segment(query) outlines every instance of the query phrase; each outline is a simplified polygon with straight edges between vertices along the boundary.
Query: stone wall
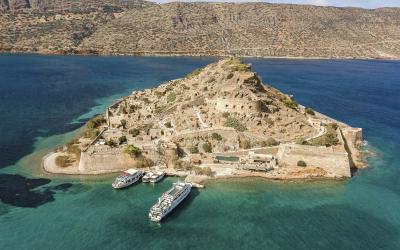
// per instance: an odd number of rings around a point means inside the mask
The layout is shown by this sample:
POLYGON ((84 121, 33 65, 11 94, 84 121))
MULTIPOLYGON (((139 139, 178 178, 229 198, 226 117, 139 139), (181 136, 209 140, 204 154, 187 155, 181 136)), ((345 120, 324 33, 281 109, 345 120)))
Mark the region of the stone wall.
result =
POLYGON ((240 113, 259 112, 260 110, 260 104, 256 101, 242 100, 239 104, 238 99, 226 98, 218 98, 214 101, 208 101, 211 105, 215 106, 215 109, 221 112, 235 112, 240 113))
POLYGON ((297 166, 298 161, 302 160, 302 161, 306 162, 307 166, 320 168, 324 170, 328 173, 330 177, 351 177, 350 167, 350 163, 348 155, 345 150, 338 150, 332 147, 320 147, 300 145, 290 144, 280 145, 277 155, 279 163, 291 167, 297 166))
POLYGON ((93 152, 90 148, 87 152, 82 152, 79 165, 79 172, 83 174, 93 174, 113 172, 130 168, 134 167, 135 160, 128 155, 123 153, 118 149, 113 149, 107 150, 100 152, 93 152))

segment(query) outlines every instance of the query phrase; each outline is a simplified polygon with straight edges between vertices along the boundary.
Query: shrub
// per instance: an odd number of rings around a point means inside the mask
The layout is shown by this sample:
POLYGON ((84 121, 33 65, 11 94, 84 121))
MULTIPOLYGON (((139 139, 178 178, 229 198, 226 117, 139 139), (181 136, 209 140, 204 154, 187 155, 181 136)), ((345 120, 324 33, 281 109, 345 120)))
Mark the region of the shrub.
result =
POLYGON ((243 131, 247 130, 247 129, 244 124, 243 124, 235 118, 233 117, 228 117, 225 122, 224 125, 224 126, 229 127, 231 127, 237 130, 242 132, 243 131))
POLYGON ((97 128, 104 123, 106 123, 106 120, 103 115, 99 115, 92 119, 87 122, 86 127, 86 128, 90 130, 91 129, 95 129, 97 128))
POLYGON ((129 109, 129 113, 133 113, 140 108, 138 105, 130 105, 129 109))
POLYGON ((108 141, 107 140, 105 144, 111 147, 116 147, 117 146, 116 142, 111 139, 108 141))
POLYGON ((208 143, 204 143, 202 146, 203 150, 207 153, 211 153, 212 151, 212 146, 207 142, 208 143))
POLYGON ((127 123, 128 122, 124 119, 123 118, 120 122, 122 127, 125 129, 125 127, 127 123))
POLYGON ((188 77, 198 76, 201 72, 203 70, 199 69, 197 69, 192 72, 193 73, 188 74, 187 78, 188 77))
POLYGON ((326 126, 326 132, 323 136, 316 138, 312 139, 309 143, 314 146, 326 146, 328 147, 334 145, 338 145, 339 143, 339 139, 337 138, 337 134, 336 129, 337 131, 338 125, 335 123, 331 123, 326 126))
POLYGON ((96 129, 87 129, 84 133, 84 137, 89 138, 93 140, 94 139, 98 136, 100 132, 96 129))
POLYGON ((304 167, 308 166, 307 165, 305 161, 301 160, 300 159, 297 163, 297 166, 304 167))
POLYGON ((165 92, 157 91, 155 91, 154 94, 158 97, 160 98, 161 97, 165 95, 165 92))
POLYGON ((298 103, 294 100, 290 98, 286 98, 282 100, 282 101, 286 107, 293 109, 296 109, 298 107, 298 103))
POLYGON ((315 112, 310 108, 306 108, 305 111, 305 113, 313 116, 315 115, 315 112))
POLYGON ((134 137, 138 136, 140 134, 140 130, 136 128, 131 129, 129 130, 129 134, 130 134, 134 137))
POLYGON ((135 145, 127 145, 124 150, 124 152, 134 157, 139 157, 142 153, 142 152, 139 148, 134 146, 135 145))
POLYGON ((146 97, 145 97, 142 99, 145 104, 149 104, 150 102, 148 98, 146 97))
POLYGON ((221 135, 217 133, 213 133, 212 136, 212 138, 218 141, 221 141, 223 139, 221 135))
POLYGON ((266 146, 275 146, 279 145, 279 142, 274 139, 275 138, 269 137, 266 142, 266 146))
POLYGON ((234 75, 233 73, 229 73, 227 77, 227 79, 231 79, 234 75))
POLYGON ((223 115, 224 118, 226 118, 230 117, 230 113, 228 112, 224 112, 223 115))
POLYGON ((167 97, 167 102, 170 103, 175 101, 176 99, 176 93, 175 92, 171 92, 167 97))
POLYGON ((155 113, 158 114, 160 114, 166 110, 167 106, 165 105, 160 105, 162 106, 157 106, 155 109, 155 113))
POLYGON ((171 128, 172 128, 172 125, 170 121, 166 122, 164 125, 166 126, 164 127, 171 128))
POLYGON ((251 144, 249 140, 241 140, 240 143, 240 147, 246 149, 247 149, 251 148, 251 144))
POLYGON ((127 140, 126 136, 122 136, 120 137, 119 138, 119 143, 120 145, 127 142, 127 140))
POLYGON ((194 147, 193 145, 190 149, 190 153, 195 154, 199 153, 198 147, 196 144, 194 147))
POLYGON ((56 157, 55 161, 56 165, 63 168, 67 167, 71 165, 71 162, 68 156, 60 155, 56 157))

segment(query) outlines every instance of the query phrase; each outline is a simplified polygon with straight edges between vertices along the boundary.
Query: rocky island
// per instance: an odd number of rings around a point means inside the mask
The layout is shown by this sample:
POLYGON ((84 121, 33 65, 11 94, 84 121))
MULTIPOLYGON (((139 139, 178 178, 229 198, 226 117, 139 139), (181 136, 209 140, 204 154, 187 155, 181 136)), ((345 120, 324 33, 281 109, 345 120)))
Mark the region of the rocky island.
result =
POLYGON ((156 88, 136 91, 107 108, 105 114, 95 117, 86 124, 84 134, 44 157, 43 162, 44 170, 51 173, 72 174, 100 174, 120 171, 129 168, 149 169, 157 166, 171 175, 187 176, 189 180, 243 176, 257 176, 276 179, 333 178, 351 177, 353 168, 360 168, 364 166, 361 157, 362 129, 352 127, 298 104, 293 96, 287 95, 268 85, 264 85, 258 75, 252 71, 251 66, 234 57, 217 62, 195 71, 185 77, 167 82, 156 88))

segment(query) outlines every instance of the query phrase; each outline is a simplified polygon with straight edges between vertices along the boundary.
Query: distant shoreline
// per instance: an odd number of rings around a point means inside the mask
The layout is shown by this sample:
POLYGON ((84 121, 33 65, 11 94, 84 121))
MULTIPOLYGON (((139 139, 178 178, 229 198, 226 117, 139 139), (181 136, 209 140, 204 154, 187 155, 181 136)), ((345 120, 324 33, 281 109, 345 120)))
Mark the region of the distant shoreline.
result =
POLYGON ((385 58, 363 57, 313 57, 279 56, 254 56, 246 55, 242 56, 238 55, 224 54, 220 55, 216 54, 217 55, 202 53, 196 53, 192 54, 188 53, 144 53, 140 52, 136 53, 79 53, 66 53, 62 51, 58 52, 51 52, 47 53, 43 52, 27 51, 0 51, 0 56, 5 54, 12 55, 23 55, 56 56, 103 56, 116 57, 120 56, 131 57, 214 57, 218 58, 231 57, 254 58, 259 59, 276 59, 299 60, 346 60, 381 61, 400 61, 400 58, 385 58))

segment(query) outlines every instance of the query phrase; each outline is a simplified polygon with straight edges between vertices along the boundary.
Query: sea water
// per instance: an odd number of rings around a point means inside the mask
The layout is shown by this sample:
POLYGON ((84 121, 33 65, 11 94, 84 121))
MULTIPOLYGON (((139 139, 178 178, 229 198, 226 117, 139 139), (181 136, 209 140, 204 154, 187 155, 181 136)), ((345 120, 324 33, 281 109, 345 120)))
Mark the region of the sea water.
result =
POLYGON ((84 122, 94 115, 100 113, 115 100, 136 90, 156 86, 165 81, 177 78, 218 59, 194 57, 115 57, 11 55, 0 55, 0 249, 233 249, 400 249, 400 153, 400 61, 246 59, 267 83, 288 94, 293 94, 300 103, 354 126, 363 128, 368 147, 375 154, 368 158, 369 168, 357 172, 350 181, 276 182, 257 179, 228 180, 208 183, 205 189, 192 191, 189 197, 160 224, 149 222, 148 210, 163 192, 169 188, 176 179, 168 178, 157 184, 138 184, 123 190, 113 190, 110 185, 115 175, 91 178, 47 175, 40 172, 40 160, 43 155, 77 135, 84 122))

